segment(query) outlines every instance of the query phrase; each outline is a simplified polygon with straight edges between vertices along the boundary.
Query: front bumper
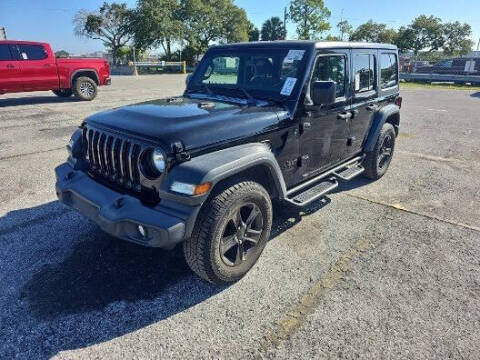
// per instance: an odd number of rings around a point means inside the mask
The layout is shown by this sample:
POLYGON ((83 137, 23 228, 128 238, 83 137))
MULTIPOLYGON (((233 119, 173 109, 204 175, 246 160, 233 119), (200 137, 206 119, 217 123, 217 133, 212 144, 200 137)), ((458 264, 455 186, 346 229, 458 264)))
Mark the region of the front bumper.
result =
POLYGON ((184 241, 186 225, 192 218, 192 213, 179 211, 166 206, 158 205, 154 207, 145 206, 137 198, 119 193, 95 181, 83 172, 74 170, 67 162, 55 168, 56 178, 56 193, 61 202, 75 209, 95 222, 105 231, 116 237, 149 247, 172 248, 178 243, 184 241), (141 234, 138 228, 141 224, 146 230, 145 235, 141 234))

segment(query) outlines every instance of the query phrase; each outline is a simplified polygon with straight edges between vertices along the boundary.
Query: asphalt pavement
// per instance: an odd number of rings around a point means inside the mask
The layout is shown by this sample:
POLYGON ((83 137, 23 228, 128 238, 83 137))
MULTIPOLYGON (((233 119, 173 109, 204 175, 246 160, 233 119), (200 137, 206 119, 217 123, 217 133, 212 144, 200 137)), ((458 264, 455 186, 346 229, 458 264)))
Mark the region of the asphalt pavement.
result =
POLYGON ((180 252, 148 249, 114 239, 100 231, 94 223, 56 202, 54 168, 66 159, 65 146, 73 132, 89 114, 114 107, 180 94, 184 87, 184 75, 157 75, 136 77, 114 77, 112 86, 100 88, 98 98, 91 103, 59 98, 48 92, 0 95, 0 359, 90 359, 94 358, 159 359, 363 358, 368 359, 480 359, 480 92, 414 89, 403 90, 404 104, 396 152, 388 173, 377 183, 358 178, 299 213, 276 203, 273 235, 257 265, 244 279, 226 288, 204 283, 189 270, 180 252))

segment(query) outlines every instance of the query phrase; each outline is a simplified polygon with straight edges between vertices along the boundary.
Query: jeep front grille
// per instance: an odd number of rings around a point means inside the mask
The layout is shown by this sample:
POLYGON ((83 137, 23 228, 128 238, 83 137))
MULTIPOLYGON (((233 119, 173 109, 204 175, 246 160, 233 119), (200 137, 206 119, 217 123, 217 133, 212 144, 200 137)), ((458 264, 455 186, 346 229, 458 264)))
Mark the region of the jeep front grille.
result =
POLYGON ((90 166, 91 173, 97 176, 101 176, 107 180, 115 183, 127 189, 139 192, 142 190, 140 177, 139 160, 140 155, 145 146, 138 142, 96 129, 89 127, 85 127, 83 131, 84 140, 87 145, 86 158, 90 166))

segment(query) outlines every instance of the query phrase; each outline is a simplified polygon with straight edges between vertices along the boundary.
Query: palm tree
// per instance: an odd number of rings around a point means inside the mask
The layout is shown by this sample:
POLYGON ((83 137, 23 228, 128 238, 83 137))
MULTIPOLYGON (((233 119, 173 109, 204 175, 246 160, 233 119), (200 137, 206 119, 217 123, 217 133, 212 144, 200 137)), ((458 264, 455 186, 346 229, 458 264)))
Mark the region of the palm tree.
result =
POLYGON ((286 36, 286 32, 284 24, 278 17, 273 17, 264 22, 262 27, 261 34, 261 40, 264 41, 285 40, 286 36))

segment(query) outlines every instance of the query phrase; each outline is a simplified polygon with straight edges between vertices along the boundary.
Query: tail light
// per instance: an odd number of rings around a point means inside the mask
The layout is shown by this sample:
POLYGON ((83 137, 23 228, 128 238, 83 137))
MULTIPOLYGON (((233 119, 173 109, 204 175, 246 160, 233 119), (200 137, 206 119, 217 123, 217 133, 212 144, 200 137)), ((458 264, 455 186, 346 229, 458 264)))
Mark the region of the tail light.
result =
POLYGON ((395 103, 400 109, 402 106, 403 98, 400 96, 396 98, 395 103))

